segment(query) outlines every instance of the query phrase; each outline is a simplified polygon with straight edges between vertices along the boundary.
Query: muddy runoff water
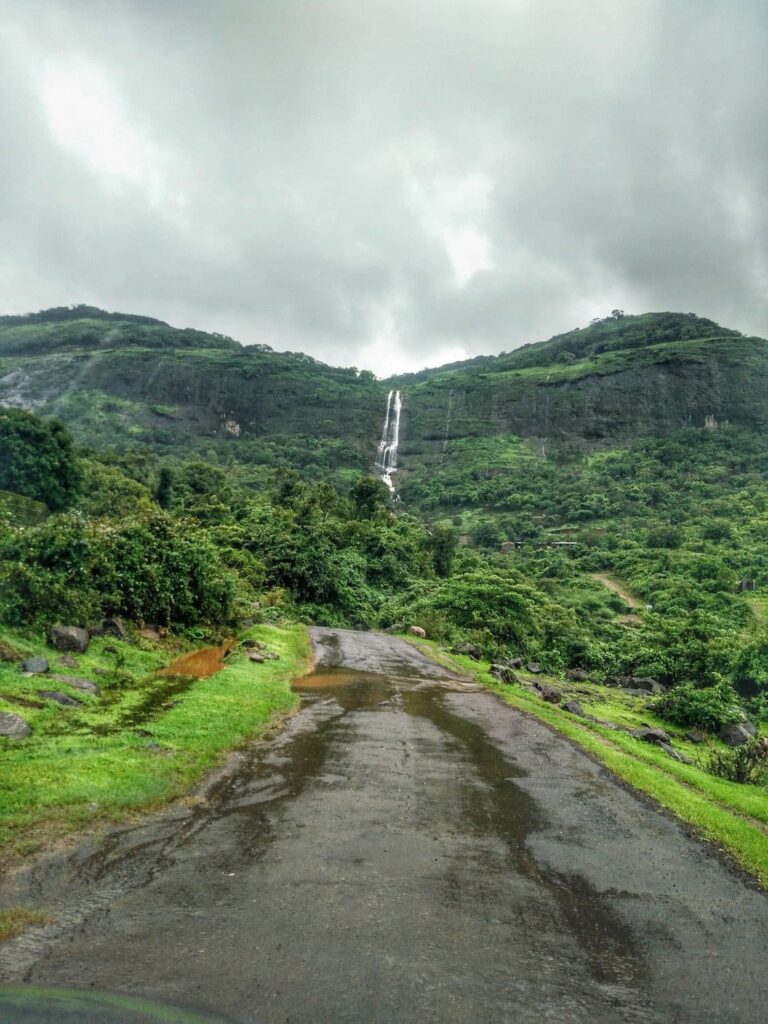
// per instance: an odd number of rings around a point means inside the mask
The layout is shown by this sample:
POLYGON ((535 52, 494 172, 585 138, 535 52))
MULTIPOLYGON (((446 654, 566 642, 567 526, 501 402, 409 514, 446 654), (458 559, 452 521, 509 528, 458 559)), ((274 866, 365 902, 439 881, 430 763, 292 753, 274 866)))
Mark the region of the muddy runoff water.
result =
POLYGON ((202 791, 199 799, 39 865, 0 894, 4 900, 46 908, 55 923, 0 947, 0 982, 116 992, 248 1022, 430 1022, 443 1024, 573 1022, 758 1022, 765 1002, 766 903, 763 895, 748 890, 673 822, 646 806, 567 742, 396 640, 375 635, 312 629, 318 668, 295 685, 303 706, 277 738, 254 746, 202 791))

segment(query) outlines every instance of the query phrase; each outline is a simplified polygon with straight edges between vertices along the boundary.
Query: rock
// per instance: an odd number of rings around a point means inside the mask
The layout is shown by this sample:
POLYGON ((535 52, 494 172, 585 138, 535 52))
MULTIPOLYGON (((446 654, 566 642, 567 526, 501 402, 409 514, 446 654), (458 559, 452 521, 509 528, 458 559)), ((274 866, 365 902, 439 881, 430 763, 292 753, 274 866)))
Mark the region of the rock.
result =
POLYGON ((615 677, 606 677, 604 685, 612 687, 632 687, 632 677, 624 676, 617 676, 615 677))
POLYGON ((516 669, 521 669, 523 666, 523 660, 519 657, 514 657, 516 658, 509 659, 507 663, 511 668, 516 669))
POLYGON ((264 652, 264 656, 266 660, 279 660, 280 656, 274 652, 264 652))
POLYGON ((570 669, 567 673, 567 679, 576 682, 584 682, 588 680, 588 673, 582 669, 576 668, 574 669, 570 669))
POLYGON ((260 647, 258 641, 251 639, 245 639, 241 643, 241 645, 244 649, 248 650, 260 647))
POLYGON ((525 668, 530 672, 534 674, 538 674, 543 672, 543 668, 537 663, 528 663, 525 668))
POLYGON ((47 659, 40 657, 33 657, 22 662, 21 668, 23 672, 34 675, 47 673, 49 670, 49 663, 47 659))
POLYGON ((537 683, 536 685, 542 699, 548 703, 559 704, 562 699, 562 694, 560 690, 546 683, 537 683))
POLYGON ((643 689, 639 689, 634 687, 625 686, 620 688, 623 693, 637 697, 648 698, 648 691, 643 689))
POLYGON ((50 677, 52 680, 60 682, 70 686, 82 692, 94 695, 98 695, 100 691, 99 687, 94 683, 87 679, 83 678, 55 674, 50 677))
POLYGON ((510 684, 518 682, 517 678, 512 670, 507 665, 501 664, 492 664, 489 670, 490 674, 500 681, 506 684, 510 684))
POLYGON ((243 622, 243 629, 251 629, 255 624, 253 618, 246 618, 243 622))
POLYGON ((638 729, 631 730, 631 735, 641 740, 652 743, 659 744, 670 744, 670 738, 666 732, 662 729, 653 727, 646 726, 638 729))
POLYGON ((63 655, 56 658, 56 663, 65 667, 75 669, 78 667, 78 661, 71 655, 63 655))
POLYGON ((4 737, 15 740, 24 738, 31 734, 31 728, 20 716, 14 713, 0 712, 0 737, 4 737))
POLYGON ((685 764, 693 764, 692 760, 680 752, 674 749, 667 743, 662 743, 657 744, 669 756, 678 761, 685 764))
POLYGON ((102 676, 107 676, 112 674, 112 670, 102 667, 97 667, 90 670, 93 674, 96 674, 102 676))
POLYGON ((465 642, 453 648, 451 652, 469 657, 473 660, 478 661, 483 657, 480 648, 473 644, 465 642))
POLYGON ((418 626, 412 625, 408 629, 409 634, 423 639, 426 638, 426 632, 423 628, 418 626))
POLYGON ((708 734, 703 730, 696 728, 692 728, 685 733, 685 738, 694 743, 698 744, 706 742, 708 738, 708 734))
POLYGON ((266 659, 265 654, 259 651, 253 650, 248 654, 249 661, 256 663, 263 663, 266 659))
POLYGON ((125 641, 128 637, 127 631, 121 619, 117 618, 105 618, 98 626, 91 628, 89 632, 92 637, 112 636, 125 641))
POLYGON ((40 691, 39 695, 48 700, 53 701, 63 706, 77 707, 81 706, 81 702, 69 696, 57 691, 40 691))
POLYGON ((161 638, 160 633, 155 628, 149 627, 144 627, 138 630, 138 635, 145 639, 153 641, 159 641, 161 638))
POLYGON ((742 745, 750 740, 756 731, 750 722, 741 722, 739 723, 728 723, 723 725, 718 734, 720 739, 729 746, 733 747, 737 747, 742 745))
POLYGON ((588 717, 582 706, 578 700, 569 700, 562 705, 565 710, 577 716, 586 718, 588 717))
POLYGON ((641 677, 630 677, 630 686, 636 689, 643 690, 652 693, 660 693, 664 688, 655 680, 651 678, 641 677))
POLYGON ((88 630, 75 626, 52 626, 48 633, 48 643, 56 649, 63 652, 85 653, 89 644, 90 638, 88 630))
POLYGON ((405 628, 403 623, 397 622, 384 629, 384 633, 392 635, 393 634, 398 634, 404 632, 405 628))

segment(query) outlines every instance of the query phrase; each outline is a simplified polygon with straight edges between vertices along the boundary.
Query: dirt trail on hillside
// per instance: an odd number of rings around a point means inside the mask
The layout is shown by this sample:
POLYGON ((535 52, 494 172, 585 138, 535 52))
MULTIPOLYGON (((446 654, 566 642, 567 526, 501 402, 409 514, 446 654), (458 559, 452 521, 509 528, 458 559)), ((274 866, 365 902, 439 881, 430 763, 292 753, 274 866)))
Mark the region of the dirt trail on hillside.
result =
POLYGON ((0 896, 47 907, 58 923, 0 947, 0 980, 38 985, 117 991, 224 1015, 243 1024, 341 1022, 375 1024, 539 1024, 543 1021, 762 1024, 768 1002, 768 898, 744 882, 678 824, 629 791, 566 739, 447 671, 404 642, 381 635, 315 628, 316 671, 298 684, 304 705, 279 738, 259 745, 195 807, 179 807, 83 847, 71 856, 47 859, 0 896))
POLYGON ((592 578, 621 597, 630 609, 642 608, 642 603, 628 592, 623 586, 604 573, 592 573, 592 578))

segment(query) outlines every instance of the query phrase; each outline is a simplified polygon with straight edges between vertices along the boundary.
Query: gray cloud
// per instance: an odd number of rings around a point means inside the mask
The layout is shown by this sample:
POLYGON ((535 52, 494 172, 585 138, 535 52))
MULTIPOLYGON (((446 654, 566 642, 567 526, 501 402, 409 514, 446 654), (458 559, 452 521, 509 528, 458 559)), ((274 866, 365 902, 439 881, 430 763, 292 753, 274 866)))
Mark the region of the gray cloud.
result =
POLYGON ((6 57, 0 70, 0 230, 0 307, 10 313, 79 300, 232 334, 240 340, 306 351, 334 363, 386 369, 414 368, 467 354, 505 350, 577 325, 612 308, 693 310, 748 332, 768 334, 768 142, 764 129, 768 91, 768 12, 761 0, 573 0, 365 0, 220 0, 124 0, 106 5, 97 0, 3 0, 0 37, 6 57))

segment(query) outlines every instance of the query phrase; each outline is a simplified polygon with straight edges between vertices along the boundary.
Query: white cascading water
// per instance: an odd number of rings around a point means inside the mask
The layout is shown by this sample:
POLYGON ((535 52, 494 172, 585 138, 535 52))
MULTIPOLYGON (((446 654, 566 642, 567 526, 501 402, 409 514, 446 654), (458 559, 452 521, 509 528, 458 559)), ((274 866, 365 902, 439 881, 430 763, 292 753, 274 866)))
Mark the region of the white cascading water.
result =
POLYGON ((380 477, 394 496, 395 488, 392 478, 392 474, 397 471, 397 462, 399 438, 400 415, 402 404, 400 391, 390 391, 388 395, 385 422, 375 464, 380 473, 380 477))

